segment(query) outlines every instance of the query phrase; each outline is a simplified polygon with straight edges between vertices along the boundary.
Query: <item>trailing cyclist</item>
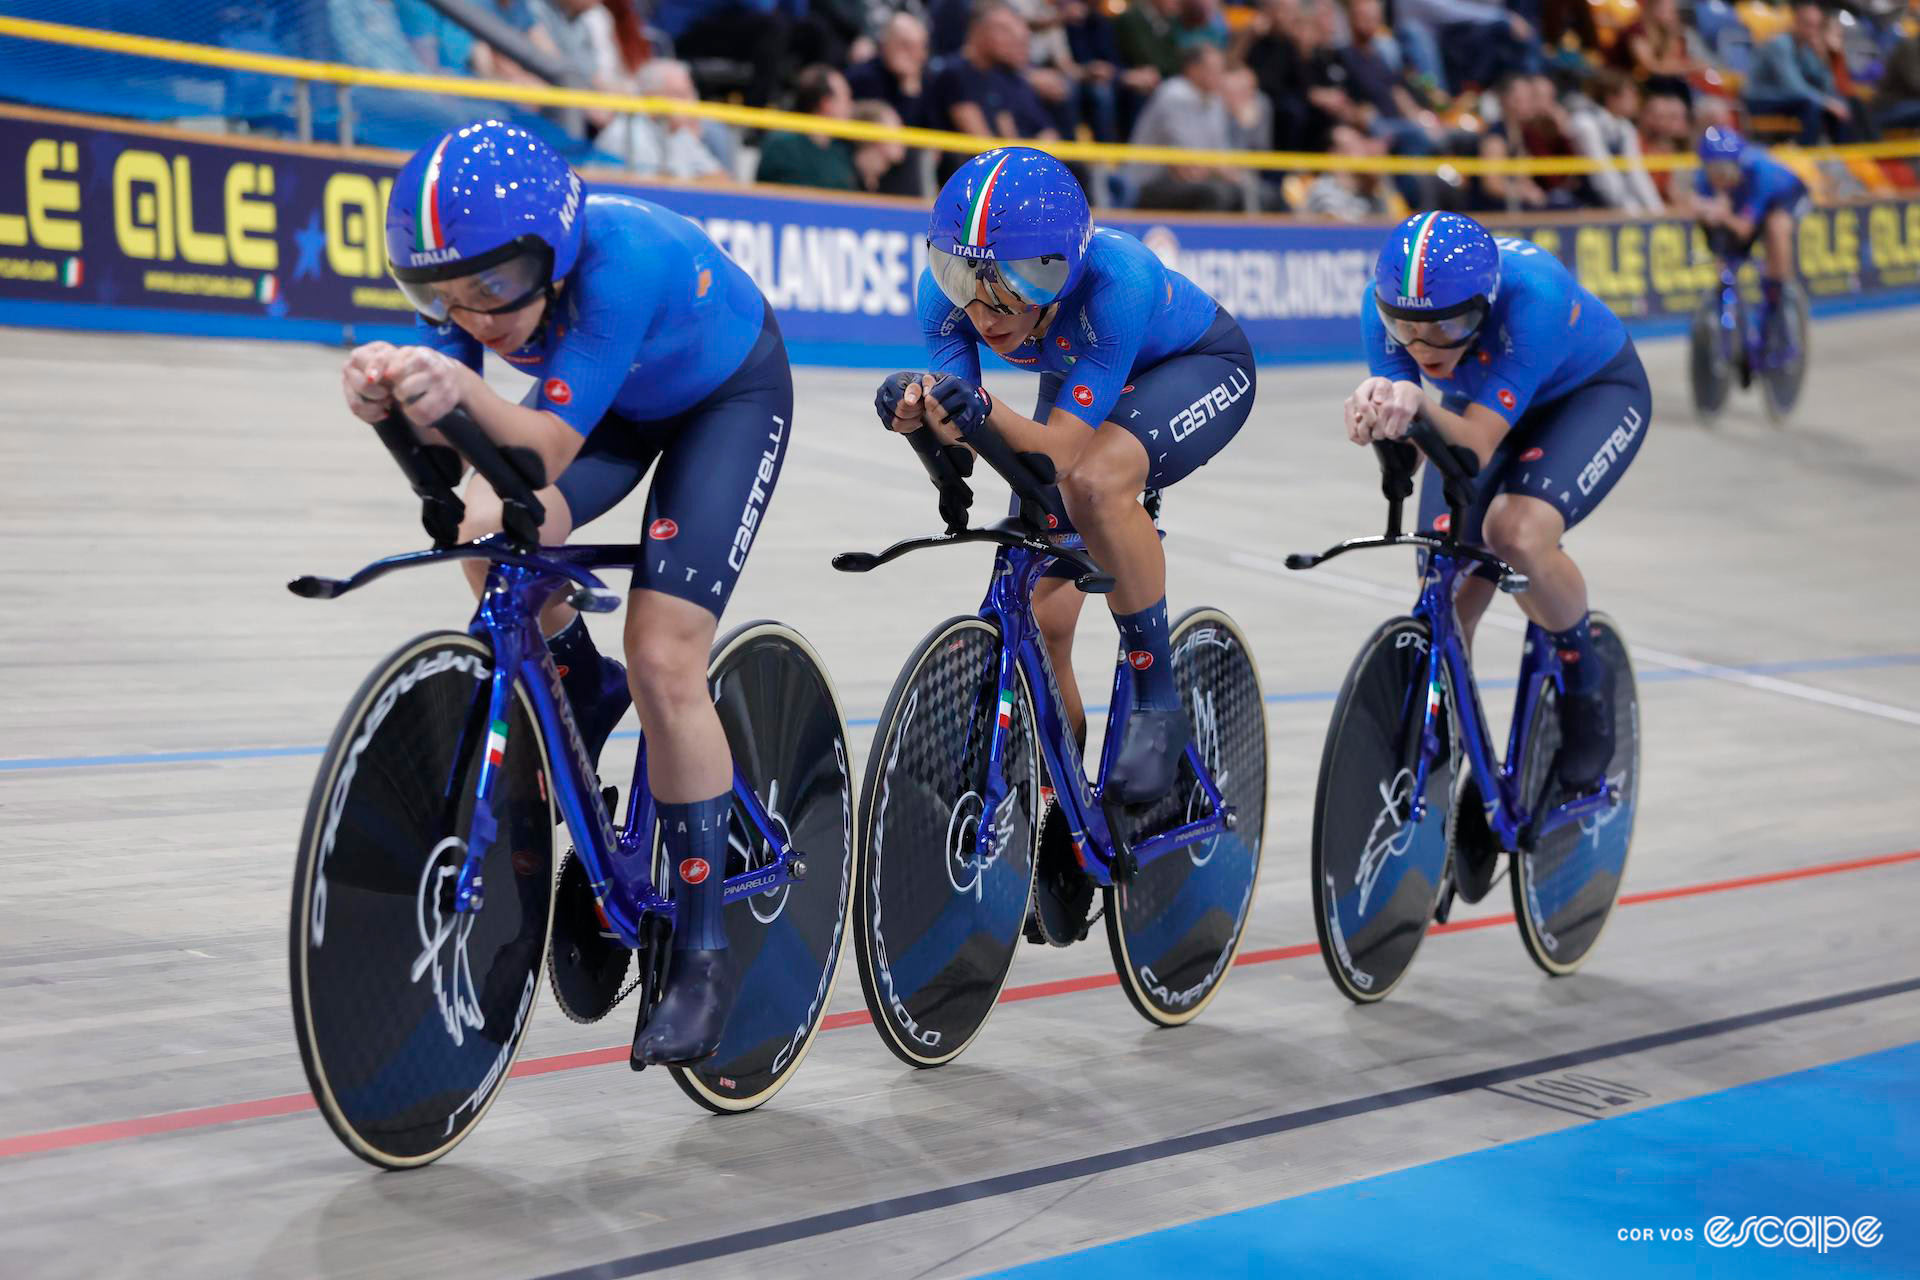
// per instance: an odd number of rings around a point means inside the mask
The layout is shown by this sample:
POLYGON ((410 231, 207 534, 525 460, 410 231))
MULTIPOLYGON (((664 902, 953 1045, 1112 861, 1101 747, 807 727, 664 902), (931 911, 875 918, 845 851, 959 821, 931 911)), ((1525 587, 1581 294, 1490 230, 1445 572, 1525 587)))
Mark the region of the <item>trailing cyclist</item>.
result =
POLYGON ((1722 257, 1745 258, 1757 241, 1762 247, 1761 270, 1762 302, 1756 323, 1763 344, 1772 340, 1786 285, 1792 273, 1795 226, 1810 201, 1807 187, 1799 177, 1731 128, 1715 126, 1705 129, 1697 149, 1702 168, 1696 176, 1695 217, 1718 242, 1715 249, 1722 257))
MULTIPOLYGON (((1598 783, 1614 753, 1610 675, 1592 646, 1586 581, 1559 543, 1565 532, 1592 514, 1637 455, 1651 421, 1651 393, 1638 353, 1620 320, 1552 255, 1520 239, 1496 241, 1480 223, 1455 213, 1424 213, 1395 227, 1378 259, 1370 302, 1362 306, 1362 334, 1370 372, 1345 403, 1345 431, 1356 444, 1403 438, 1416 413, 1425 412, 1448 441, 1471 448, 1481 460, 1475 500, 1457 534, 1462 542, 1488 547, 1527 576, 1531 585, 1517 599, 1525 614, 1550 633, 1562 659, 1566 688, 1556 774, 1569 790, 1585 791, 1598 783), (1419 382, 1423 374, 1443 396, 1438 408, 1430 403, 1419 382)), ((1468 643, 1496 587, 1492 575, 1478 566, 1458 590, 1455 603, 1468 643)), ((1444 530, 1449 517, 1440 478, 1429 463, 1421 492, 1421 528, 1444 530)))
MULTIPOLYGON (((1050 457, 1069 518, 1100 566, 1117 580, 1109 601, 1132 672, 1132 715, 1107 783, 1108 793, 1126 805, 1148 804, 1168 792, 1189 736, 1169 653, 1164 554, 1152 519, 1138 500, 1144 488, 1165 489, 1210 460, 1243 426, 1253 405, 1256 375, 1250 346, 1237 320, 1126 232, 1094 227, 1086 197, 1069 169, 1044 151, 1012 146, 973 157, 948 180, 935 201, 928 233, 929 264, 918 285, 918 312, 931 368, 889 376, 875 397, 882 423, 907 433, 929 424, 943 442, 957 444, 989 423, 1015 451, 1050 457), (1037 405, 1030 418, 993 399, 981 388, 980 344, 1014 366, 1041 372, 1037 405)), ((1084 743, 1086 713, 1070 666, 1072 639, 1082 601, 1067 568, 1058 568, 1037 590, 1032 601, 1074 729, 1084 743)))
MULTIPOLYGON (((709 649, 780 472, 792 424, 792 380, 775 316, 750 278, 691 221, 642 199, 589 192, 567 163, 527 131, 489 119, 448 134, 413 155, 394 182, 385 225, 392 273, 419 315, 415 345, 365 344, 352 352, 342 373, 346 404, 362 421, 379 422, 397 407, 422 431, 457 406, 464 407, 496 444, 532 449, 545 465, 543 543, 557 544, 629 495, 657 459, 623 632, 627 665, 599 654, 579 614, 556 599, 542 614, 542 628, 593 759, 632 700, 649 741, 648 771, 681 912, 664 997, 636 1033, 632 1063, 688 1063, 714 1053, 736 990, 721 917, 734 770, 706 680, 709 649), (493 391, 480 376, 486 349, 533 377, 533 386, 517 404, 493 391)), ((501 502, 477 475, 466 489, 462 540, 500 530, 501 502)), ((476 592, 484 582, 486 563, 468 562, 476 592)))

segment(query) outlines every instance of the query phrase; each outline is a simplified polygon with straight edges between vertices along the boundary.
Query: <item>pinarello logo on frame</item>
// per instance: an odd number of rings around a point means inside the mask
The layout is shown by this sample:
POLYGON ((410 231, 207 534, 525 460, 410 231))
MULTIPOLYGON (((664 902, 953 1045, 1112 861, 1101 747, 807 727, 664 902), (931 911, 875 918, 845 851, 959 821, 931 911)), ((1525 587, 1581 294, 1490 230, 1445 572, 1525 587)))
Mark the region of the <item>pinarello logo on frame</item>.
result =
POLYGON ((669 540, 675 537, 679 531, 677 522, 670 518, 661 517, 655 520, 650 524, 648 531, 649 538, 657 540, 669 540))
POLYGON ((1094 396, 1090 388, 1085 385, 1076 385, 1073 389, 1072 394, 1075 401, 1085 408, 1093 404, 1094 396))
POLYGON ((1144 671, 1153 666, 1154 658, 1151 652, 1140 650, 1128 652, 1127 659, 1133 670, 1144 671))
POLYGON ((555 404, 564 406, 570 403, 572 398, 572 392, 570 386, 565 380, 558 378, 549 378, 544 383, 543 390, 546 397, 555 404))
POLYGON ((681 880, 690 885, 697 885, 704 882, 710 874, 710 864, 704 858, 687 858, 679 864, 678 870, 681 880))

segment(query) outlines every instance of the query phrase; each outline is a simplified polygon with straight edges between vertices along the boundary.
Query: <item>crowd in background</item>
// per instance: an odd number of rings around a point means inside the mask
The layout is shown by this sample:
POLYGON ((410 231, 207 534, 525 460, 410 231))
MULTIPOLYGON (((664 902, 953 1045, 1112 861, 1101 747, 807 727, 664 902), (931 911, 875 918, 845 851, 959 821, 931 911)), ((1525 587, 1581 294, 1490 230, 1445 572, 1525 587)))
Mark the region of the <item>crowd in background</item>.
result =
MULTIPOLYGON (((1223 7, 1220 0, 473 0, 569 71, 570 82, 669 98, 730 100, 832 119, 924 127, 1013 140, 1081 139, 1217 151, 1261 150, 1430 157, 1594 156, 1625 160, 1626 168, 1587 176, 1457 178, 1442 166, 1434 176, 1291 175, 1200 164, 1106 166, 1084 173, 1098 202, 1170 210, 1286 209, 1349 220, 1435 206, 1475 211, 1604 208, 1653 213, 1685 198, 1685 187, 1639 163, 1642 155, 1687 152, 1706 124, 1734 122, 1775 141, 1847 142, 1920 127, 1920 26, 1912 17, 1799 3, 1769 9, 1747 0, 1738 14, 1722 0, 1555 0, 1261 0, 1257 7, 1223 7)), ((596 150, 641 173, 708 182, 747 180, 921 197, 961 159, 947 152, 920 156, 896 142, 852 142, 797 130, 747 137, 709 121, 597 111, 575 119, 596 150)), ((422 62, 438 69, 525 82, 539 78, 423 0, 394 0, 401 25, 422 62)))

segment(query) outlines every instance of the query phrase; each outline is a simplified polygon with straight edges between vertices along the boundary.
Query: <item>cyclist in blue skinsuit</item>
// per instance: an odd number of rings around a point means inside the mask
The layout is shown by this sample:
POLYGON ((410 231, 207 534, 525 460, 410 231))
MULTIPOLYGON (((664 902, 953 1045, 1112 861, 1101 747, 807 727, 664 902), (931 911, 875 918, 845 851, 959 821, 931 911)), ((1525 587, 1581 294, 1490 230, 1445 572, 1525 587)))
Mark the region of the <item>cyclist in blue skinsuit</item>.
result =
POLYGON ((1762 300, 1757 327, 1762 336, 1770 334, 1793 266, 1794 227, 1808 203, 1809 191, 1798 176, 1730 128, 1710 127, 1704 131, 1698 147, 1701 168, 1696 177, 1694 215, 1710 231, 1723 228, 1732 242, 1721 252, 1744 257, 1757 240, 1764 247, 1761 265, 1762 300))
MULTIPOLYGON (((1479 223, 1458 213, 1426 213, 1409 218, 1392 232, 1379 258, 1370 298, 1362 307, 1362 336, 1371 373, 1345 403, 1345 429, 1355 443, 1402 438, 1416 411, 1424 409, 1447 440, 1472 448, 1481 460, 1477 496, 1458 535, 1465 542, 1488 547, 1529 577, 1530 589, 1515 598, 1524 612, 1551 635, 1562 657, 1567 695, 1562 710, 1563 743, 1555 768, 1565 786, 1582 791, 1598 782, 1613 754, 1610 675, 1592 648, 1586 580, 1560 544, 1563 533, 1592 514, 1634 459, 1650 425, 1651 394, 1637 351, 1620 320, 1552 255, 1523 240, 1495 240, 1479 223), (1441 408, 1430 405, 1419 383, 1423 374, 1443 394, 1441 408)), ((1468 643, 1495 589, 1491 576, 1475 574, 1461 585, 1455 603, 1468 643)), ((1430 463, 1421 488, 1421 528, 1444 529, 1448 518, 1441 481, 1430 463)))
MULTIPOLYGON (((417 345, 366 344, 353 351, 342 374, 347 406, 364 421, 378 422, 398 405, 420 430, 462 405, 495 442, 534 449, 553 481, 539 495, 547 511, 542 541, 556 544, 630 494, 657 459, 625 623, 626 667, 599 654, 575 610, 552 603, 541 622, 593 757, 632 699, 649 736, 648 775, 687 927, 676 929, 665 998, 636 1035, 632 1063, 697 1061, 716 1049, 734 995, 721 916, 733 767, 705 679, 718 618, 743 566, 787 450, 793 399, 791 375, 774 315, 750 278, 693 223, 658 206, 622 195, 593 195, 560 157, 524 130, 487 120, 444 136, 409 159, 392 187, 386 227, 392 273, 420 314, 417 345), (519 403, 500 397, 480 377, 483 350, 490 350, 536 380, 519 403)), ((463 540, 501 529, 501 503, 477 475, 466 490, 463 540)), ((485 564, 468 561, 476 591, 485 579, 485 564)))
MULTIPOLYGON (((1212 458, 1244 424, 1254 401, 1255 369, 1248 341, 1234 317, 1127 233, 1094 228, 1084 193, 1063 163, 1038 150, 1016 147, 992 150, 968 161, 947 181, 935 202, 928 239, 930 262, 918 285, 919 314, 931 370, 895 374, 882 383, 875 402, 883 424, 903 433, 930 424, 943 442, 960 442, 988 422, 1018 452, 1044 453, 1052 459, 1068 515, 1098 563, 1117 580, 1109 601, 1132 670, 1132 714, 1107 789, 1125 804, 1146 804, 1169 791, 1188 735, 1169 656, 1164 554, 1152 521, 1138 500, 1144 488, 1170 486, 1212 458), (1016 367, 1042 371, 1037 406, 1029 419, 980 390, 980 343, 1016 367)), ((1067 577, 1048 576, 1032 600, 1074 728, 1084 741, 1086 719, 1071 666, 1071 642, 1082 599, 1067 577)))

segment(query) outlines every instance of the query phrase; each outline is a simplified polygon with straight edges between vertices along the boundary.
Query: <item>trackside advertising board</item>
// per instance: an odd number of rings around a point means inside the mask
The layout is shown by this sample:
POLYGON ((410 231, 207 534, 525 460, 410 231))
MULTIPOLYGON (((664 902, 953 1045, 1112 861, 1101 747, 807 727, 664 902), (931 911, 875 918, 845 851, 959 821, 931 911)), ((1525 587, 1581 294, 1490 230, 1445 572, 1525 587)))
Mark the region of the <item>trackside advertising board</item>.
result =
MULTIPOLYGON (((213 138, 0 108, 0 323, 339 342, 404 336, 412 314, 384 271, 383 210, 400 157, 213 138)), ((640 194, 697 220, 755 279, 774 305, 796 361, 855 366, 912 367, 922 351, 912 313, 914 285, 924 261, 925 209, 908 204, 778 191, 649 186, 595 174, 592 187, 640 194)), ((1116 214, 1100 220, 1139 236, 1165 260, 1211 293, 1240 319, 1263 363, 1356 358, 1359 308, 1383 228, 1218 218, 1201 220, 1116 214)), ((1702 235, 1678 221, 1599 219, 1508 223, 1499 234, 1526 236, 1564 259, 1586 284, 1642 333, 1676 330, 1718 273, 1702 235)), ((1798 261, 1817 310, 1920 301, 1920 201, 1891 199, 1815 210, 1799 226, 1798 261)))

